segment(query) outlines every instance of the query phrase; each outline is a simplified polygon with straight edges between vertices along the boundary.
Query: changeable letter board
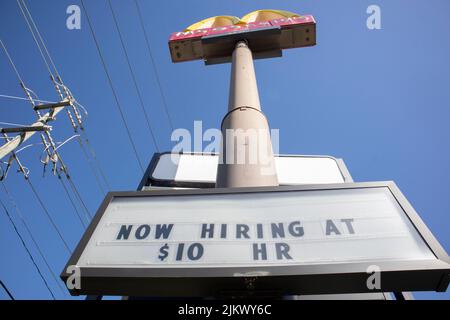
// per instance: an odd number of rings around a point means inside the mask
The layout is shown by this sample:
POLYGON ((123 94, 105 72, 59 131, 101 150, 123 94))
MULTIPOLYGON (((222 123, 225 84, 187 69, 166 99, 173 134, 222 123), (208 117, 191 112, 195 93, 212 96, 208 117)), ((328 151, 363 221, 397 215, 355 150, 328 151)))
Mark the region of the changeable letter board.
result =
POLYGON ((375 265, 382 271, 382 291, 437 289, 449 271, 446 254, 393 183, 350 183, 344 184, 285 187, 193 190, 181 191, 124 192, 109 194, 68 264, 77 266, 81 272, 81 289, 72 293, 132 294, 141 293, 149 295, 205 295, 224 288, 233 289, 243 288, 246 278, 255 277, 263 286, 280 285, 269 280, 279 278, 290 284, 280 289, 292 294, 323 293, 369 292, 364 281, 368 268, 375 265), (342 285, 326 283, 325 279, 339 275, 342 285), (313 279, 324 284, 295 286, 313 279), (428 280, 414 279, 415 273, 423 274, 428 280), (104 281, 103 292, 91 292, 91 287, 98 291, 104 281), (189 284, 195 284, 196 289, 188 290, 189 284), (407 279, 406 287, 397 287, 407 279))

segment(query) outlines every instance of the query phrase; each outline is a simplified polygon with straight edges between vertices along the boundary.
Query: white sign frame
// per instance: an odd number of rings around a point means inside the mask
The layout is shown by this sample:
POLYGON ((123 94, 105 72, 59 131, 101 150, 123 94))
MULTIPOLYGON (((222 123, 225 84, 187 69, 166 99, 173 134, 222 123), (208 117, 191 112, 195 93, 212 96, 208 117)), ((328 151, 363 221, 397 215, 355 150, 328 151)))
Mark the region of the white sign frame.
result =
POLYGON ((367 182, 361 183, 275 187, 217 189, 143 191, 137 192, 112 192, 108 194, 70 259, 61 275, 62 280, 66 280, 72 275, 67 270, 73 270, 110 202, 116 197, 148 197, 223 194, 262 192, 276 192, 372 188, 387 187, 420 236, 436 258, 432 260, 419 260, 371 261, 328 264, 273 266, 201 268, 176 268, 166 267, 154 268, 80 267, 78 271, 81 278, 81 286, 70 290, 71 294, 76 295, 82 294, 152 296, 219 296, 225 292, 236 291, 272 290, 281 294, 321 294, 404 291, 445 291, 449 283, 450 261, 447 254, 393 182, 367 182), (381 288, 367 288, 368 273, 368 267, 375 265, 380 269, 381 288))
MULTIPOLYGON (((186 152, 179 153, 165 152, 160 153, 155 153, 139 186, 139 190, 149 186, 154 187, 191 188, 215 188, 215 177, 219 155, 214 153, 186 152), (172 155, 175 161, 182 161, 181 165, 171 162, 172 155)), ((353 181, 342 159, 338 159, 331 156, 323 155, 281 155, 275 155, 275 164, 277 169, 279 185, 317 184, 322 183, 327 184, 353 182, 353 181)))

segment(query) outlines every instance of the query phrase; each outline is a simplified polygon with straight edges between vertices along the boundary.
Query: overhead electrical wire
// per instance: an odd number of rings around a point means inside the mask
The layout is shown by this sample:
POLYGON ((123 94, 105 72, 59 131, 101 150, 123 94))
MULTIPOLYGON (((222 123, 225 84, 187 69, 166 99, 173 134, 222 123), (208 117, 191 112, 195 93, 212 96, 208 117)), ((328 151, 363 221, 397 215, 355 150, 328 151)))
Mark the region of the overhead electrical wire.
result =
POLYGON ((20 83, 23 83, 22 79, 17 69, 15 64, 12 59, 5 45, 1 39, 0 40, 0 44, 1 44, 6 56, 7 56, 8 59, 15 72, 18 79, 19 79, 20 83))
MULTIPOLYGON (((38 42, 37 38, 28 18, 27 17, 23 8, 20 0, 16 0, 17 3, 25 20, 34 40, 34 41, 37 46, 42 58, 45 62, 46 67, 49 73, 52 74, 52 72, 50 66, 45 57, 41 47, 38 42)), ((24 5, 25 7, 25 4, 22 0, 22 2, 24 5)))
MULTIPOLYGON (((37 38, 38 37, 44 49, 56 75, 61 83, 60 76, 41 35, 24 1, 17 0, 17 3, 23 15, 37 47, 50 75, 53 76, 52 70, 46 58, 37 38), (32 24, 34 26, 36 33, 33 30, 32 24), (30 21, 26 18, 28 14, 30 21), (25 15, 24 9, 27 13, 25 15)), ((34 186, 26 175, 26 179, 32 191, 55 230, 66 248, 70 254, 69 246, 49 213, 49 212, 34 186)), ((20 82, 23 88, 27 93, 30 92, 37 98, 36 94, 25 86, 16 66, 5 46, 2 40, 0 40, 4 51, 20 82)), ((26 228, 43 259, 59 286, 60 284, 49 265, 35 239, 22 216, 20 214, 16 205, 16 210, 21 218, 22 222, 26 228)), ((71 187, 75 195, 80 201, 88 216, 90 216, 86 206, 75 185, 67 173, 65 165, 63 167, 64 171, 71 187)), ((49 101, 42 100, 38 99, 32 99, 30 95, 28 95, 28 99, 9 95, 0 95, 1 97, 13 99, 30 100, 34 106, 34 101, 46 103, 52 103, 49 101)), ((85 226, 73 201, 67 189, 62 180, 61 181, 63 187, 83 226, 85 226)), ((51 290, 42 275, 42 273, 40 273, 53 298, 55 298, 51 290)), ((21 239, 23 244, 26 249, 26 245, 16 227, 15 229, 21 239)), ((94 159, 98 161, 93 151, 89 144, 90 150, 93 155, 94 159)), ((27 249, 35 266, 38 267, 29 251, 27 249)), ((15 227, 14 222, 9 215, 9 212, 6 213, 15 227)), ((102 173, 106 183, 108 182, 102 171, 102 173)), ((3 208, 7 211, 6 206, 2 203, 3 208)), ((56 154, 57 147, 52 151, 56 154)), ((16 125, 9 123, 3 123, 9 125, 16 125)), ((86 143, 88 143, 88 139, 86 134, 86 143)), ((83 149, 86 156, 87 152, 83 149)), ((59 159, 61 158, 57 155, 59 159)))
MULTIPOLYGON (((42 58, 47 67, 47 69, 51 78, 54 79, 54 76, 48 61, 47 62, 47 57, 53 68, 55 73, 60 81, 62 82, 61 78, 47 48, 43 39, 31 14, 24 1, 17 0, 17 3, 24 17, 35 42, 35 43, 38 48, 42 58), (41 47, 41 44, 47 56, 46 58, 41 47), (40 42, 41 43, 36 39, 39 38, 40 42)), ((89 222, 91 216, 76 186, 70 177, 66 166, 62 165, 64 170, 63 171, 76 198, 80 203, 86 214, 89 222)), ((57 147, 52 151, 58 158, 62 164, 62 159, 57 153, 57 147)), ((85 155, 87 154, 82 143, 79 138, 80 145, 85 155)), ((101 185, 97 178, 97 182, 102 192, 103 192, 101 185)), ((72 198, 68 194, 69 200, 72 204, 73 201, 72 198)), ((74 205, 74 207, 78 216, 79 212, 74 205)), ((64 190, 67 191, 66 187, 63 183, 64 190)), ((88 142, 87 137, 85 142, 89 143, 88 142)))
POLYGON ((4 281, 0 280, 0 285, 2 286, 4 290, 7 294, 11 300, 15 300, 14 296, 12 294, 7 287, 3 282, 4 281))
MULTIPOLYGON (((29 101, 29 99, 27 98, 15 96, 10 95, 6 95, 0 94, 0 97, 5 98, 11 99, 22 100, 29 101)), ((51 104, 57 103, 53 101, 34 99, 34 101, 42 103, 53 103, 51 104)))
MULTIPOLYGON (((94 165, 96 165, 99 172, 108 190, 110 189, 108 181, 104 173, 101 165, 97 158, 93 149, 90 145, 88 136, 84 126, 80 126, 86 144, 86 147, 85 146, 82 141, 80 135, 77 136, 77 140, 85 158, 87 161, 91 171, 95 178, 97 184, 102 193, 105 194, 104 189, 96 170, 94 165), (86 148, 89 148, 91 155, 94 160, 93 164, 86 150, 86 148)), ((56 82, 51 74, 51 81, 55 83, 55 88, 61 99, 67 99, 71 100, 83 109, 86 114, 88 113, 85 108, 73 98, 73 96, 70 91, 62 82, 62 78, 58 78, 61 82, 61 83, 56 82), (63 94, 57 85, 60 85, 64 87, 65 91, 68 95, 64 98, 63 94)), ((75 123, 72 123, 73 128, 75 132, 78 132, 77 128, 75 123)), ((73 120, 69 114, 69 116, 71 123, 73 120)))
POLYGON ((144 34, 147 49, 150 59, 151 63, 155 76, 159 90, 164 109, 172 132, 174 131, 174 128, 172 120, 169 111, 167 103, 164 92, 162 86, 158 70, 155 62, 153 56, 148 36, 143 21, 143 19, 140 7, 137 0, 134 0, 135 5, 137 9, 139 20, 141 27, 142 30, 144 34))
POLYGON ((95 34, 89 14, 83 0, 81 0, 81 3, 86 15, 86 19, 92 36, 98 53, 101 61, 102 66, 107 77, 109 85, 111 89, 119 112, 130 142, 137 161, 142 172, 144 174, 144 168, 139 157, 136 146, 132 138, 130 130, 126 121, 122 107, 119 100, 110 75, 105 61, 98 42, 97 37, 95 34))
POLYGON ((51 216, 47 208, 36 190, 34 186, 31 182, 29 176, 26 180, 39 203, 46 215, 48 219, 60 238, 69 254, 71 253, 71 250, 65 239, 51 216))
MULTIPOLYGON (((35 30, 37 35, 40 40, 49 60, 51 65, 52 65, 56 75, 57 75, 57 77, 61 78, 59 73, 51 56, 44 41, 34 20, 24 0, 21 0, 24 7, 35 30)), ((20 0, 16 0, 18 1, 20 0)))
POLYGON ((16 234, 20 240, 22 245, 26 251, 28 255, 39 275, 54 300, 56 299, 54 294, 46 280, 42 272, 33 257, 22 236, 18 230, 7 208, 4 204, 2 200, 0 198, 0 203, 4 210, 4 211, 12 225, 16 234))
MULTIPOLYGON (((84 141, 92 159, 94 160, 94 164, 96 165, 102 179, 105 185, 107 190, 111 190, 111 188, 108 179, 107 179, 101 164, 98 159, 95 152, 94 148, 91 146, 89 138, 87 133, 86 128, 82 127, 82 132, 84 136, 84 141)), ((85 157, 88 162, 92 172, 93 172, 98 185, 103 193, 105 192, 96 171, 91 162, 88 152, 86 150, 85 146, 82 142, 80 138, 77 138, 78 141, 85 157)), ((84 107, 75 100, 75 103, 83 109, 86 110, 84 107)), ((73 97, 71 93, 69 94, 73 97)))
POLYGON ((147 126, 151 135, 152 141, 159 153, 159 149, 148 115, 146 109, 144 105, 143 98, 138 85, 135 74, 131 65, 130 60, 128 54, 119 25, 117 19, 116 15, 110 0, 108 0, 109 7, 111 11, 114 23, 119 36, 120 42, 127 62, 128 68, 132 77, 133 83, 138 96, 139 102, 145 118, 147 126))
POLYGON ((7 188, 4 182, 2 181, 1 183, 4 190, 10 202, 14 208, 17 214, 17 215, 21 221, 30 238, 37 249, 38 252, 52 276, 54 280, 58 285, 62 293, 64 294, 65 292, 61 285, 61 282, 52 269, 41 248, 34 236, 20 209, 17 204, 13 197, 7 188))
MULTIPOLYGON (((61 83, 57 84, 62 86, 70 92, 67 87, 63 84, 61 76, 51 56, 43 38, 33 18, 31 13, 26 4, 24 0, 16 0, 26 22, 32 35, 36 45, 46 66, 52 81, 55 77, 51 69, 52 67, 57 78, 61 83)), ((108 189, 110 189, 108 180, 107 180, 102 168, 89 142, 88 136, 86 131, 82 128, 83 133, 85 137, 85 143, 89 146, 89 150, 108 189)), ((102 185, 99 180, 94 168, 91 163, 84 146, 80 138, 77 138, 78 142, 85 156, 91 170, 94 174, 97 183, 100 189, 103 194, 105 193, 102 185)), ((87 112, 83 106, 77 103, 83 109, 87 112)), ((68 112, 69 117, 71 117, 70 113, 68 112)), ((60 98, 63 98, 62 94, 60 98)), ((57 91, 61 94, 59 90, 57 91)))
MULTIPOLYGON (((27 180, 30 186, 37 199, 40 203, 43 209, 59 236, 63 242, 65 247, 67 248, 70 254, 70 250, 65 240, 50 215, 48 211, 37 192, 32 185, 30 180, 27 180)), ((69 177, 69 175, 65 172, 71 188, 74 193, 76 198, 80 202, 82 207, 87 214, 87 218, 90 222, 90 214, 76 186, 73 182, 69 177)), ((23 81, 18 70, 7 49, 3 42, 1 42, 3 48, 20 82, 23 84, 23 81)), ((24 12, 21 7, 19 1, 18 3, 20 8, 26 19, 24 12)), ((68 194, 69 200, 72 204, 73 201, 72 198, 68 194)), ((38 45, 40 53, 42 51, 36 41, 36 45, 38 45)), ((65 191, 67 191, 67 187, 63 184, 65 191)), ((74 205, 77 215, 79 215, 78 211, 74 205)), ((47 65, 48 65, 43 55, 42 56, 43 58, 47 65)), ((36 39, 35 36, 32 38, 36 39)), ((31 27, 28 22, 29 27, 31 27)), ((30 29, 31 33, 33 31, 30 29)))
POLYGON ((1 122, 0 120, 0 125, 16 126, 17 127, 27 127, 27 125, 13 123, 7 122, 1 122))
MULTIPOLYGON (((49 213, 49 212, 39 195, 28 177, 25 178, 27 179, 25 179, 29 185, 33 193, 40 204, 44 212, 47 217, 63 243, 68 252, 70 253, 71 251, 66 241, 62 235, 59 229, 53 220, 53 219, 49 213)), ((2 41, 0 40, 5 53, 7 56, 9 60, 11 65, 15 71, 18 78, 21 83, 24 87, 22 79, 13 60, 12 59, 6 47, 2 41)), ((12 152, 13 156, 15 156, 15 152, 12 152)))
POLYGON ((75 195, 77 197, 81 204, 88 220, 89 221, 91 220, 92 216, 89 211, 89 210, 86 205, 81 196, 72 179, 68 174, 66 174, 67 182, 68 180, 69 184, 75 195))
MULTIPOLYGON (((77 137, 77 141, 89 166, 89 168, 94 176, 96 183, 103 195, 105 191, 98 175, 97 171, 88 154, 86 148, 81 139, 80 135, 76 135, 77 137)), ((86 146, 90 149, 91 155, 94 160, 98 170, 103 179, 103 181, 108 189, 110 189, 108 181, 105 176, 102 168, 93 150, 90 145, 86 130, 85 130, 84 126, 80 127, 86 143, 86 146)), ((73 121, 72 117, 69 113, 69 117, 75 132, 78 132, 76 125, 73 121)), ((61 99, 65 99, 62 93, 57 87, 57 91, 61 99)), ((77 103, 82 108, 87 112, 84 107, 77 103)), ((53 76, 50 76, 53 82, 53 76)), ((71 99, 73 97, 65 97, 71 99)), ((65 87, 64 84, 61 85, 65 87)))
MULTIPOLYGON (((81 130, 84 137, 84 141, 89 152, 94 161, 95 164, 102 178, 107 190, 111 190, 111 188, 108 179, 107 179, 101 164, 98 159, 95 152, 94 148, 91 146, 87 131, 85 127, 81 125, 81 130)), ((102 192, 105 193, 96 172, 94 168, 92 167, 90 159, 85 147, 80 138, 78 141, 85 157, 89 163, 91 169, 94 173, 98 184, 102 192)), ((61 83, 54 82, 58 85, 61 85, 68 93, 67 97, 75 103, 79 107, 83 109, 87 116, 87 111, 85 107, 75 99, 72 93, 68 87, 64 85, 62 80, 60 76, 57 77, 61 83)), ((60 90, 57 90, 60 95, 62 99, 64 98, 60 90)), ((51 79, 54 81, 54 78, 51 79)))
POLYGON ((84 229, 85 227, 86 229, 86 224, 84 220, 83 220, 79 211, 75 203, 70 195, 69 191, 64 183, 61 176, 58 176, 58 179, 63 187, 65 193, 71 204, 71 205, 76 213, 76 215, 84 229))
MULTIPOLYGON (((97 172, 93 166, 93 165, 86 150, 86 149, 82 143, 80 137, 78 137, 77 140, 79 143, 84 156, 86 160, 87 160, 92 173, 93 173, 95 179, 102 193, 105 194, 105 191, 98 175, 97 172)), ((108 190, 111 188, 109 188, 109 184, 104 175, 101 169, 100 171, 100 175, 102 176, 108 190)), ((94 157, 94 161, 96 161, 96 157, 94 157)))

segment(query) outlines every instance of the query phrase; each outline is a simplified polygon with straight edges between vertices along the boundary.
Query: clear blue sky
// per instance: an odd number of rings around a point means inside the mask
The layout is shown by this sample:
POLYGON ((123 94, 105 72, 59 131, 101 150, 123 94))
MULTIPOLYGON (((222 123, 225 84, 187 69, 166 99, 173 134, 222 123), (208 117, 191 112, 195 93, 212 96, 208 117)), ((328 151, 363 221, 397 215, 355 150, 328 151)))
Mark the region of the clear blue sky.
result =
MULTIPOLYGON (((228 93, 229 65, 204 66, 202 62, 171 64, 167 43, 169 34, 203 18, 225 14, 240 16, 257 9, 270 8, 313 14, 317 21, 317 47, 286 51, 283 58, 257 61, 256 66, 262 104, 272 128, 280 128, 280 152, 286 154, 326 154, 344 159, 355 181, 394 180, 444 247, 450 251, 450 124, 450 37, 449 2, 445 0, 421 1, 378 0, 330 1, 222 1, 147 1, 139 0, 169 110, 175 126, 192 130, 194 120, 203 120, 203 128, 217 128, 226 110, 228 93), (366 9, 371 3, 381 6, 382 30, 368 30, 366 9)), ((71 4, 79 4, 78 0, 27 0, 28 4, 63 79, 80 102, 88 108, 89 114, 86 124, 92 144, 114 190, 134 190, 142 177, 101 65, 83 11, 81 30, 67 30, 66 25, 66 8, 71 4)), ((85 0, 91 17, 141 159, 146 165, 155 151, 145 123, 107 3, 103 0, 85 0)), ((153 71, 149 60, 134 4, 130 1, 112 0, 132 62, 161 150, 171 150, 170 131, 153 71)), ((15 0, 0 1, 0 37, 6 44, 26 84, 45 100, 58 99, 15 0)), ((0 216, 0 276, 17 298, 46 299, 50 297, 3 212, 0 216)), ((83 231, 57 179, 49 173, 43 179, 39 156, 42 148, 38 146, 20 152, 20 159, 31 171, 31 178, 72 249, 78 242, 83 231)), ((59 274, 68 259, 68 255, 21 175, 11 170, 5 184, 14 197, 55 272, 59 274)), ((61 152, 90 211, 94 213, 103 197, 96 184, 78 144, 74 141, 61 148, 61 152)), ((35 117, 28 103, 0 98, 0 121, 29 124, 35 117)), ((0 56, 0 94, 24 96, 15 76, 2 52, 0 56)), ((67 117, 61 113, 52 133, 56 140, 64 140, 72 135, 67 117)), ((15 219, 57 297, 65 298, 39 258, 19 220, 15 219)), ((450 299, 448 293, 417 293, 416 298, 450 299)), ((1 188, 0 197, 15 217, 15 213, 1 188)), ((0 298, 7 298, 1 289, 0 298)))

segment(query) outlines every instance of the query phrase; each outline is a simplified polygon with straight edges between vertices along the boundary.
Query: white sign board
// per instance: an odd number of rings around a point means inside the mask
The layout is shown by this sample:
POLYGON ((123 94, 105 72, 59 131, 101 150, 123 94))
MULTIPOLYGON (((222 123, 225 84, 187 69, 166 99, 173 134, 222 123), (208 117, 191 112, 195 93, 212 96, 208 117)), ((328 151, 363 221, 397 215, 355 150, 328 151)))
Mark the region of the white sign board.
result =
POLYGON ((375 260, 431 260, 436 259, 408 219, 388 188, 319 190, 295 192, 257 193, 114 198, 104 213, 77 264, 81 267, 121 267, 148 268, 166 266, 185 268, 194 267, 214 267, 266 265, 336 263, 375 260))
MULTIPOLYGON (((175 186, 179 183, 187 183, 212 184, 216 183, 217 168, 219 157, 218 155, 204 154, 191 154, 187 153, 181 154, 162 153, 159 157, 150 175, 151 180, 160 184, 171 183, 175 186)), ((326 156, 293 156, 281 155, 275 157, 275 163, 280 185, 312 184, 323 183, 341 183, 345 182, 344 174, 339 165, 337 159, 326 156)))
POLYGON ((68 270, 80 269, 81 288, 71 289, 72 294, 150 295, 157 296, 214 296, 222 290, 253 290, 258 287, 288 294, 310 294, 371 292, 366 285, 367 268, 374 265, 380 268, 383 278, 381 291, 446 290, 448 283, 449 266, 448 256, 392 181, 375 183, 347 183, 343 184, 225 189, 213 189, 118 192, 109 193, 60 276, 66 281, 71 275, 68 270))

